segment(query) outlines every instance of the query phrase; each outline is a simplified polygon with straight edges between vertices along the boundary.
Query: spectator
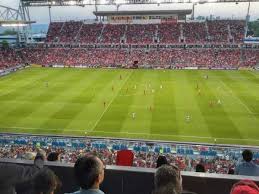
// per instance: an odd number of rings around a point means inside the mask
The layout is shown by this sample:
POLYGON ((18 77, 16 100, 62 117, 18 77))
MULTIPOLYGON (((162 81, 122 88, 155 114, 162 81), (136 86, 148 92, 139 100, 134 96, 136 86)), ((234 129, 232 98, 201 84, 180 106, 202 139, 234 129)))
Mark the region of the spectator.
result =
POLYGON ((173 188, 176 193, 181 193, 182 191, 182 178, 179 170, 176 166, 166 165, 162 165, 162 166, 158 168, 155 174, 155 190, 154 194, 155 193, 164 187, 171 188, 172 190, 173 188))
POLYGON ((206 172, 205 168, 203 164, 200 163, 196 165, 196 172, 206 172))
POLYGON ((60 186, 60 182, 58 178, 53 171, 50 170, 46 168, 44 168, 38 172, 35 176, 33 182, 34 193, 37 194, 54 194, 54 192, 56 189, 56 188, 60 186))
POLYGON ((253 181, 249 180, 242 180, 237 183, 233 185, 232 189, 230 194, 259 194, 259 188, 253 181))
POLYGON ((254 176, 259 176, 259 167, 255 164, 253 163, 252 158, 253 160, 253 155, 252 151, 248 150, 244 150, 242 154, 243 158, 243 161, 238 164, 235 170, 235 174, 239 175, 254 176))
POLYGON ((42 155, 41 150, 37 150, 39 151, 36 156, 34 160, 34 165, 32 166, 26 166, 8 163, 1 163, 0 166, 0 189, 1 193, 10 194, 16 193, 15 192, 15 188, 17 184, 22 185, 21 182, 23 182, 32 178, 39 170, 43 168, 45 156, 42 155))
POLYGON ((168 162, 165 156, 164 155, 160 155, 158 158, 156 164, 157 162, 156 167, 157 168, 158 168, 163 165, 166 164, 168 164, 168 162))
POLYGON ((173 193, 180 194, 194 194, 194 193, 187 191, 183 191, 182 186, 182 179, 180 171, 177 166, 171 165, 162 165, 162 166, 158 168, 155 174, 155 187, 154 194, 168 194, 173 193))
POLYGON ((54 194, 54 192, 61 184, 58 178, 55 174, 54 172, 47 168, 42 168, 33 176, 29 178, 24 180, 16 185, 16 194, 54 194))
POLYGON ((57 152, 52 152, 48 154, 47 161, 60 161, 60 154, 57 152))
POLYGON ((103 181, 104 177, 104 166, 102 162, 98 157, 94 156, 84 156, 86 157, 82 157, 77 160, 74 167, 75 175, 80 187, 79 191, 72 193, 75 194, 103 194, 105 193, 98 189, 100 185, 103 181))
POLYGON ((235 172, 233 168, 230 168, 228 172, 228 174, 233 175, 235 174, 235 172))

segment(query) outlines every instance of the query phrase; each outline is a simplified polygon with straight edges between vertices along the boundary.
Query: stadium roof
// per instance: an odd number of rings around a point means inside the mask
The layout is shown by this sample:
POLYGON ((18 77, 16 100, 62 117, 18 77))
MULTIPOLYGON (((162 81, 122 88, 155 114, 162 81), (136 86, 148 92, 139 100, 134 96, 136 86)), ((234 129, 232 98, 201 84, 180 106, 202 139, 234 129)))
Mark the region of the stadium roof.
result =
POLYGON ((116 5, 121 4, 119 5, 128 4, 163 4, 182 3, 201 3, 199 4, 208 3, 222 3, 231 2, 235 3, 242 2, 259 2, 259 0, 108 0, 104 1, 98 0, 21 0, 24 6, 37 6, 41 7, 42 6, 75 6, 96 5, 116 5))
POLYGON ((0 20, 0 26, 8 26, 12 27, 13 25, 13 27, 18 26, 22 26, 34 23, 36 23, 35 21, 31 21, 17 20, 8 21, 6 20, 0 20))
POLYGON ((192 11, 191 9, 188 9, 184 10, 148 10, 130 11, 97 11, 99 12, 93 11, 94 15, 99 16, 105 16, 122 15, 171 15, 176 14, 187 15, 192 13, 192 11))

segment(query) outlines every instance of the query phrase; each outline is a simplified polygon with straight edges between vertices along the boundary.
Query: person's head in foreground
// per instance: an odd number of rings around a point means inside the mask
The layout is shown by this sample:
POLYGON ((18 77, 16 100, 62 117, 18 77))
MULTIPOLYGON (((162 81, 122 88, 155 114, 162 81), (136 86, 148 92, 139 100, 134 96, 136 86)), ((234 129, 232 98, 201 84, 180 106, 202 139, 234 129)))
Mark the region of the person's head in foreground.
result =
POLYGON ((158 168, 155 174, 154 180, 155 184, 155 189, 154 193, 162 193, 163 190, 165 194, 172 192, 170 193, 175 193, 177 194, 182 192, 182 178, 179 170, 176 166, 168 165, 162 165, 162 166, 158 168))
POLYGON ((47 161, 60 161, 60 154, 57 152, 52 152, 50 153, 49 153, 47 157, 47 161))
POLYGON ((94 156, 85 156, 80 158, 75 162, 74 169, 76 179, 81 189, 86 190, 92 189, 97 190, 99 190, 99 187, 102 182, 103 182, 104 178, 104 166, 102 162, 98 157, 94 156))
POLYGON ((196 172, 206 172, 205 168, 203 164, 200 163, 196 165, 196 172))
POLYGON ((253 155, 252 151, 248 150, 244 150, 242 153, 242 154, 244 161, 249 162, 252 160, 253 156, 253 155))
POLYGON ((167 158, 163 155, 160 155, 157 160, 157 163, 156 168, 158 168, 163 165, 166 164, 168 164, 167 158))
POLYGON ((45 168, 43 168, 37 173, 33 179, 33 185, 34 193, 37 194, 53 194, 57 187, 59 187, 61 183, 60 182, 58 178, 52 170, 45 168))
POLYGON ((242 180, 237 183, 233 185, 232 189, 230 194, 259 194, 259 188, 253 181, 249 180, 242 180))

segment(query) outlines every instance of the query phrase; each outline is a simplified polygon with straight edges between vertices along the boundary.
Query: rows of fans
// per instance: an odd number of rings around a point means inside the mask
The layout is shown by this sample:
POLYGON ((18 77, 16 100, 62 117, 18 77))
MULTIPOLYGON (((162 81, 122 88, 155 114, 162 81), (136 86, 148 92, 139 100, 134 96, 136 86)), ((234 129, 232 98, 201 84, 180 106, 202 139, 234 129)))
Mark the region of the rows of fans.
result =
MULTIPOLYGON (((133 166, 141 167, 154 168, 157 166, 156 162, 160 154, 165 155, 169 163, 176 165, 182 170, 194 171, 197 164, 201 163, 204 165, 207 172, 215 173, 221 173, 225 174, 228 173, 229 169, 234 168, 238 160, 241 156, 242 150, 235 148, 213 147, 202 145, 183 145, 163 143, 144 143, 122 140, 107 140, 64 138, 41 137, 33 136, 29 137, 21 136, 12 136, 2 135, 0 138, 0 158, 33 159, 33 154, 36 149, 40 147, 48 153, 55 152, 59 154, 61 162, 70 163, 74 163, 79 156, 92 154, 96 155, 103 160, 106 165, 116 165, 116 154, 118 150, 128 149, 134 151, 134 159, 133 166)), ((254 158, 256 163, 259 164, 259 150, 254 150, 254 158)))
POLYGON ((139 66, 144 66, 156 68, 156 67, 165 68, 177 68, 179 69, 187 67, 212 68, 225 68, 254 67, 258 64, 259 58, 259 50, 224 49, 193 49, 151 50, 147 51, 143 50, 131 50, 131 51, 119 49, 94 49, 72 48, 74 49, 66 48, 48 48, 50 49, 37 48, 33 49, 29 48, 28 48, 17 51, 12 49, 0 50, 0 69, 4 69, 15 65, 24 63, 46 65, 63 65, 72 66, 81 65, 91 67, 131 67, 134 62, 137 62, 139 66))
POLYGON ((46 42, 76 43, 74 42, 85 43, 117 43, 140 44, 146 44, 157 43, 164 44, 185 42, 186 43, 204 43, 208 42, 219 43, 225 43, 232 42, 239 43, 243 41, 245 22, 241 20, 215 20, 217 21, 192 22, 169 24, 120 24, 116 25, 108 24, 86 24, 81 21, 55 22, 50 24, 46 42))

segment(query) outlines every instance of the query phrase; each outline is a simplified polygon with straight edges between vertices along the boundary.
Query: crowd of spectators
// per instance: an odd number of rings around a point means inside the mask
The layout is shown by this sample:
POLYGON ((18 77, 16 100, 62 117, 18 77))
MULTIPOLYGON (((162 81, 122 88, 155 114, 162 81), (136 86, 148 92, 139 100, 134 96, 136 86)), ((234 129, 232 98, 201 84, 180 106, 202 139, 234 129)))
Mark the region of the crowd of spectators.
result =
POLYGON ((228 20, 216 20, 214 21, 208 21, 207 23, 208 25, 209 41, 214 42, 218 42, 218 43, 222 42, 224 43, 228 42, 230 33, 228 28, 229 22, 228 20))
POLYGON ((179 43, 180 35, 180 24, 159 24, 158 27, 158 31, 159 43, 163 44, 170 43, 179 43))
POLYGON ((15 50, 11 49, 1 49, 0 47, 0 70, 3 69, 9 68, 9 67, 17 65, 23 63, 22 57, 21 57, 20 53, 15 50))
MULTIPOLYGON (((74 163, 80 156, 87 155, 96 155, 107 165, 116 165, 117 151, 126 149, 131 150, 134 152, 133 166, 137 167, 152 168, 157 168, 157 161, 161 154, 166 158, 168 164, 175 165, 181 170, 186 171, 195 171, 197 164, 202 164, 207 171, 205 172, 227 174, 230 169, 234 169, 241 156, 242 149, 234 148, 226 148, 218 146, 188 145, 184 145, 160 143, 149 143, 114 140, 104 140, 106 139, 99 140, 87 138, 57 138, 34 136, 24 137, 26 136, 0 136, 0 158, 32 159, 35 157, 35 152, 39 147, 46 152, 47 156, 51 153, 58 153, 52 155, 50 160, 53 161, 56 157, 60 162, 69 163, 74 163)), ((259 165, 259 154, 258 150, 254 150, 254 162, 259 165)))
POLYGON ((61 29, 64 23, 62 22, 51 22, 49 26, 47 35, 46 40, 46 42, 57 42, 59 41, 58 37, 61 31, 61 29))
POLYGON ((225 43, 232 42, 241 43, 244 36, 244 30, 245 22, 240 20, 214 20, 216 21, 194 22, 190 22, 170 24, 104 24, 100 23, 92 24, 86 24, 80 21, 54 22, 50 24, 46 42, 53 42, 70 43, 74 42, 83 43, 112 43, 143 44, 149 44, 159 42, 162 44, 178 43, 182 42, 189 43, 198 43, 198 44, 210 42, 217 43, 225 43), (121 41, 123 39, 126 41, 121 41))
POLYGON ((60 48, 34 48, 12 49, 0 49, 0 69, 3 69, 20 64, 36 64, 48 66, 51 65, 78 66, 95 67, 122 67, 131 68, 136 62, 139 67, 160 68, 171 68, 180 69, 188 67, 230 69, 235 68, 235 69, 244 67, 252 68, 258 65, 259 57, 259 50, 243 49, 162 49, 156 50, 152 49, 148 50, 138 49, 106 49, 100 48, 96 49, 76 48, 60 48))
POLYGON ((136 60, 139 66, 143 66, 167 68, 169 67, 174 68, 196 67, 203 68, 223 68, 255 67, 259 60, 259 50, 249 51, 242 51, 239 49, 172 49, 150 50, 148 51, 137 49, 131 51, 120 49, 103 49, 63 48, 50 48, 48 49, 23 49, 23 54, 29 63, 45 65, 56 65, 54 64, 71 66, 78 65, 108 67, 117 67, 124 66, 131 67, 136 60))
POLYGON ((103 25, 101 24, 83 24, 81 29, 77 38, 77 41, 81 43, 96 43, 98 42, 98 38, 102 35, 101 34, 103 28, 103 25))
POLYGON ((127 43, 132 44, 148 44, 153 43, 153 39, 154 39, 157 29, 156 25, 152 24, 132 24, 127 26, 126 39, 127 37, 127 43))
POLYGON ((188 43, 200 43, 198 44, 205 43, 207 40, 208 34, 207 34, 205 26, 205 22, 200 22, 202 23, 196 22, 198 23, 184 23, 183 26, 183 34, 185 38, 185 42, 188 43))
POLYGON ((124 25, 116 25, 106 24, 102 34, 102 42, 107 43, 116 43, 116 44, 120 43, 125 34, 125 32, 126 26, 124 25))

